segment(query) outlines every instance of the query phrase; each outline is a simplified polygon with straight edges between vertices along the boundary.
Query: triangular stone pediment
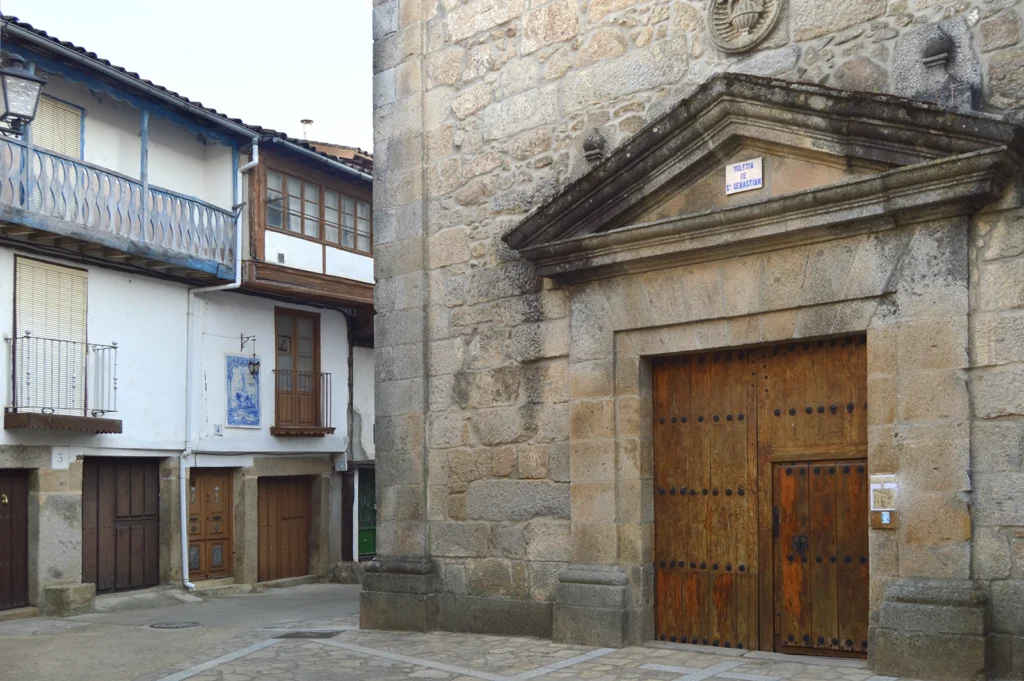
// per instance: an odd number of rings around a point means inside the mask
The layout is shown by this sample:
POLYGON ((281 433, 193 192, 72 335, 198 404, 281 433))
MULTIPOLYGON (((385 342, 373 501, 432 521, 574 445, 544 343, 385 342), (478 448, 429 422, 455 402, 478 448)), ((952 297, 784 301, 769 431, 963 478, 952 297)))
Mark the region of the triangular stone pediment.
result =
MULTIPOLYGON (((640 224, 713 210, 722 210, 789 194, 821 188, 892 169, 891 165, 859 159, 738 137, 728 148, 713 149, 701 172, 684 172, 661 193, 663 198, 659 202, 644 201, 639 204, 630 222, 640 224), (727 193, 728 168, 741 168, 756 161, 760 165, 759 188, 727 193)), ((603 227, 598 231, 609 231, 614 223, 603 227)))
POLYGON ((811 238, 815 232, 870 228, 870 223, 890 223, 912 212, 970 211, 996 198, 1023 154, 1024 128, 992 115, 951 113, 932 105, 895 97, 845 91, 731 73, 711 79, 664 116, 645 127, 603 161, 527 217, 504 240, 536 264, 541 275, 559 278, 588 278, 663 266, 722 248, 760 247, 774 238, 811 238), (759 189, 731 194, 726 192, 727 166, 761 158, 763 183, 759 189))

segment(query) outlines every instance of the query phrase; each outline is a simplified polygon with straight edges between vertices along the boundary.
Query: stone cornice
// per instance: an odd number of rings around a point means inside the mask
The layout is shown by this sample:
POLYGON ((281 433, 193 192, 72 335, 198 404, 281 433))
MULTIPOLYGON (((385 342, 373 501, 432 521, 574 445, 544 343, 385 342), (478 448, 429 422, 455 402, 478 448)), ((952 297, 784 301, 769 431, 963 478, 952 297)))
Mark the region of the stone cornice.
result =
MULTIPOLYGON (((664 116, 645 127, 610 156, 534 212, 503 238, 549 276, 564 276, 575 268, 593 269, 620 266, 663 244, 692 241, 707 230, 731 232, 735 242, 760 238, 773 221, 806 221, 824 224, 842 224, 841 213, 850 212, 848 220, 856 220, 856 208, 876 217, 912 204, 923 210, 928 192, 944 191, 941 203, 952 205, 958 195, 972 205, 993 199, 1008 171, 1003 165, 1015 163, 1024 143, 1024 129, 994 115, 953 113, 933 105, 891 96, 857 93, 738 74, 713 77, 664 116), (629 226, 649 207, 718 165, 729 151, 750 142, 769 145, 880 170, 880 174, 821 189, 767 200, 728 210, 686 215, 645 225, 629 226), (939 179, 951 166, 935 163, 944 159, 964 163, 977 186, 969 197, 959 185, 965 174, 955 168, 949 178, 939 179), (747 221, 751 236, 741 236, 743 229, 720 222, 725 219, 747 221), (975 166, 986 158, 988 171, 975 166), (864 197, 851 198, 867 186, 864 197), (914 167, 921 172, 903 173, 914 167)), ((664 258, 668 253, 649 253, 644 259, 664 258)), ((777 231, 794 232, 779 224, 777 231)))
POLYGON ((1019 163, 1019 155, 1004 146, 1000 146, 898 169, 834 185, 773 198, 728 209, 708 211, 521 248, 522 255, 535 264, 539 275, 565 281, 582 281, 722 258, 894 228, 900 225, 969 214, 998 198, 1009 176, 1019 163))

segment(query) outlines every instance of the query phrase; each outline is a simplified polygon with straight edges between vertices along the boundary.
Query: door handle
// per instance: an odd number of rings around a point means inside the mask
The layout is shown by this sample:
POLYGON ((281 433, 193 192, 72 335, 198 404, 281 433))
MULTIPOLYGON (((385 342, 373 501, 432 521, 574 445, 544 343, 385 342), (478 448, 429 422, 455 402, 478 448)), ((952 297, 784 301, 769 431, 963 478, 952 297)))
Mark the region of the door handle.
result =
POLYGON ((9 504, 9 500, 7 495, 5 494, 0 494, 0 505, 4 505, 5 506, 9 504))
POLYGON ((799 554, 803 554, 807 551, 809 543, 806 535, 793 536, 792 544, 794 551, 799 554))

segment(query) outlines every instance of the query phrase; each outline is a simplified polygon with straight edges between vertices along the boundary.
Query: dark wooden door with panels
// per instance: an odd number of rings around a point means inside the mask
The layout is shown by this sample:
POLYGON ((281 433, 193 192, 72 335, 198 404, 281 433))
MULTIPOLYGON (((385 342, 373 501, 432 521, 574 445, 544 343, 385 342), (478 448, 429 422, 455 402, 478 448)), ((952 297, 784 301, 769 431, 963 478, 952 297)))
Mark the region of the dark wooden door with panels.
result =
POLYGON ((866 341, 862 335, 656 359, 654 363, 654 446, 656 637, 661 640, 733 648, 854 657, 866 655, 868 615, 868 515, 866 341))
POLYGON ((232 572, 233 549, 232 544, 232 471, 228 469, 211 469, 193 468, 190 473, 189 490, 189 563, 190 579, 212 579, 231 576, 232 572))

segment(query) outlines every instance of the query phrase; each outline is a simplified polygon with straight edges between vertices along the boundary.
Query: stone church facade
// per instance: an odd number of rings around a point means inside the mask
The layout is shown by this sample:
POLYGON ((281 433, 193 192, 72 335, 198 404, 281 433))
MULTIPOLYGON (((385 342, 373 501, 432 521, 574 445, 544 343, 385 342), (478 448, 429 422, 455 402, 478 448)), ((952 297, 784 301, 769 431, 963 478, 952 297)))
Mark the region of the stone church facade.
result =
POLYGON ((535 635, 588 645, 623 646, 651 640, 810 654, 867 656, 877 673, 943 679, 1024 678, 1024 82, 1024 7, 1016 0, 374 0, 378 554, 363 580, 362 626, 535 635))

